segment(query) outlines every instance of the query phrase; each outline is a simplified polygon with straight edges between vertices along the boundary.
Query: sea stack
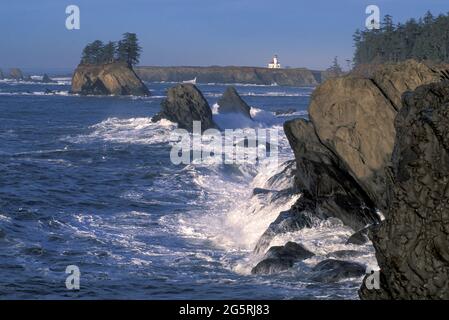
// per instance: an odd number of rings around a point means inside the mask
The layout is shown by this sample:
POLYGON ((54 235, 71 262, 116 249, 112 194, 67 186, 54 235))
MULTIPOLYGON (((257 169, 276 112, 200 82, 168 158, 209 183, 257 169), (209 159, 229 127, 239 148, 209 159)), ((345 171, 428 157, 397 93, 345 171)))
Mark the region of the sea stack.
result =
POLYGON ((10 75, 8 76, 12 79, 17 80, 23 80, 24 78, 24 76, 22 72, 19 68, 12 68, 10 71, 10 75))
POLYGON ((248 118, 252 119, 250 112, 250 108, 246 102, 240 97, 236 90, 234 86, 229 86, 224 93, 217 103, 219 106, 219 110, 218 108, 219 113, 234 113, 241 114, 248 118))
POLYGON ((80 64, 75 71, 72 80, 72 92, 83 95, 124 95, 145 96, 149 96, 150 92, 131 67, 126 62, 111 62, 113 63, 99 64, 80 64))
POLYGON ((167 93, 167 98, 161 102, 161 111, 151 119, 155 122, 163 118, 171 121, 177 123, 179 128, 185 129, 191 132, 193 131, 193 121, 200 121, 202 131, 212 128, 217 128, 217 127, 212 118, 212 112, 208 103, 201 92, 192 84, 180 84, 169 89, 167 93))

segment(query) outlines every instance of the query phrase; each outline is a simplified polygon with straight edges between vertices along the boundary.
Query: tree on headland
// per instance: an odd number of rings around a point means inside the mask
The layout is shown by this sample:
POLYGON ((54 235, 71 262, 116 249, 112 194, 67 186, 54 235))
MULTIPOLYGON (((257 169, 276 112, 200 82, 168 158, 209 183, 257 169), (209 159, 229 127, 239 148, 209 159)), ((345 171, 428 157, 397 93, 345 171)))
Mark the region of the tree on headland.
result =
POLYGON ((338 58, 336 55, 333 60, 333 62, 331 66, 326 70, 329 76, 332 77, 336 77, 341 75, 344 73, 339 63, 338 58))
POLYGON ((436 62, 449 62, 449 15, 442 14, 437 17, 433 16, 431 12, 427 12, 420 20, 411 19, 402 24, 395 24, 392 17, 388 15, 384 17, 379 30, 357 30, 353 37, 355 49, 354 62, 355 65, 370 63, 399 62, 407 59, 428 60, 436 62))
POLYGON ((86 46, 83 50, 81 61, 82 64, 101 64, 110 63, 116 61, 126 62, 128 65, 132 66, 139 63, 140 54, 142 50, 138 43, 137 37, 135 33, 125 33, 122 40, 117 43, 110 41, 105 44, 101 40, 96 40, 86 46))

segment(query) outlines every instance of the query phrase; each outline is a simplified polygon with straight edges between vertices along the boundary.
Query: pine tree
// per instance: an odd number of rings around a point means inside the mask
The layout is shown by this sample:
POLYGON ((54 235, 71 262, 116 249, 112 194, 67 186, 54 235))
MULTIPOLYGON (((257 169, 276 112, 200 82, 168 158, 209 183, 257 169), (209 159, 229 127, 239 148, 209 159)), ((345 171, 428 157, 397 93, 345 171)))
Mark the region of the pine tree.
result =
POLYGON ((139 63, 140 53, 142 49, 139 45, 137 37, 135 33, 123 33, 123 39, 119 41, 117 48, 117 54, 118 60, 123 61, 127 63, 131 66, 135 65, 139 63))

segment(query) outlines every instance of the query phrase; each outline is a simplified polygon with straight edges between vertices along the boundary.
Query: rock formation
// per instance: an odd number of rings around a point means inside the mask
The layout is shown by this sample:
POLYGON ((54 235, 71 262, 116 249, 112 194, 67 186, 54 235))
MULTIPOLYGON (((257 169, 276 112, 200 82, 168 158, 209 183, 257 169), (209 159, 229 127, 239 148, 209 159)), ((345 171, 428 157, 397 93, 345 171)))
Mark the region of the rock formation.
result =
MULTIPOLYGON (((278 234, 313 226, 316 219, 337 218, 357 232, 349 241, 361 244, 367 240, 365 235, 369 229, 375 229, 380 220, 379 209, 387 218, 390 213, 389 205, 392 194, 387 187, 393 177, 390 168, 396 133, 394 120, 403 107, 399 98, 406 90, 414 90, 419 86, 448 78, 442 68, 432 67, 411 60, 399 64, 379 66, 366 77, 355 73, 343 77, 329 79, 314 91, 309 108, 310 120, 300 119, 289 121, 284 124, 284 130, 295 155, 297 165, 295 187, 302 195, 289 211, 282 212, 261 237, 255 249, 256 252, 264 251, 269 245, 272 238, 278 234)), ((402 234, 403 238, 399 238, 387 243, 392 247, 411 236, 402 234)), ((421 195, 421 190, 406 196, 421 195)), ((402 157, 412 157, 409 152, 402 157)))
POLYGON ((417 86, 440 80, 442 76, 441 72, 416 61, 411 60, 395 65, 385 65, 377 68, 368 78, 353 74, 328 80, 313 93, 309 108, 310 120, 298 119, 286 122, 284 126, 284 130, 294 151, 298 169, 296 173, 298 190, 305 195, 299 201, 307 199, 315 204, 315 216, 327 217, 335 216, 357 231, 369 224, 380 222, 376 210, 385 211, 387 198, 386 183, 389 174, 385 169, 389 166, 395 138, 394 118, 403 105, 397 99, 407 90, 414 90, 417 86))
POLYGON ((324 77, 323 72, 319 71, 314 71, 302 68, 280 69, 272 69, 256 67, 236 67, 232 66, 226 67, 213 66, 209 67, 137 67, 136 72, 144 81, 153 82, 181 82, 197 78, 197 83, 220 83, 229 84, 242 83, 247 84, 270 85, 276 84, 284 86, 311 86, 318 85, 324 77))
POLYGON ((0 80, 4 79, 5 78, 2 70, 0 68, 0 80))
POLYGON ((167 93, 167 97, 161 104, 161 111, 151 119, 154 121, 158 121, 163 118, 167 119, 178 124, 179 128, 185 129, 191 132, 193 129, 193 121, 200 121, 202 131, 212 128, 217 128, 217 127, 212 118, 212 112, 208 103, 200 91, 192 84, 181 84, 169 89, 167 93))
POLYGON ((392 158, 392 169, 391 178, 388 182, 388 211, 386 219, 372 232, 371 236, 380 268, 380 290, 369 290, 366 286, 362 286, 360 296, 365 299, 449 299, 449 90, 449 82, 445 81, 420 87, 413 93, 408 93, 403 96, 403 107, 395 120, 396 142, 392 158))
POLYGON ((19 80, 23 80, 24 78, 24 76, 21 70, 17 68, 12 68, 10 71, 9 77, 10 79, 19 80))
POLYGON ((72 92, 84 95, 126 95, 145 96, 150 95, 150 92, 136 74, 133 69, 123 62, 108 63, 110 64, 94 65, 82 64, 77 67, 72 79, 72 92))
POLYGON ((219 106, 218 111, 221 113, 236 113, 241 114, 251 119, 252 119, 250 112, 251 108, 247 104, 239 95, 236 90, 234 86, 229 86, 224 93, 217 103, 219 106))
POLYGON ((252 270, 251 273, 256 274, 270 274, 286 270, 292 267, 294 264, 296 262, 307 259, 315 255, 301 245, 294 242, 289 242, 284 246, 279 246, 271 247, 265 255, 263 260, 256 265, 252 270))
POLYGON ((42 79, 41 82, 46 83, 55 83, 57 82, 53 80, 46 74, 44 74, 42 79))
POLYGON ((364 275, 366 271, 366 267, 364 265, 354 262, 346 261, 342 260, 328 259, 317 264, 312 270, 314 274, 312 275, 311 280, 318 282, 323 282, 327 283, 340 281, 340 280, 348 278, 360 277, 364 275))

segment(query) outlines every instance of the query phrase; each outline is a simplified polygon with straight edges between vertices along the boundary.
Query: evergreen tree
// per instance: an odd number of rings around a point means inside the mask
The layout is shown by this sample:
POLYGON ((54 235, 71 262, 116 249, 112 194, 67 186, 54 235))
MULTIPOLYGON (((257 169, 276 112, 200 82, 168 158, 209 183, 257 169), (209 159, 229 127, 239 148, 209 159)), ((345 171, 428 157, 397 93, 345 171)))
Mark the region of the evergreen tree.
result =
POLYGON ((410 19, 404 24, 395 25, 391 16, 387 14, 383 19, 380 30, 357 30, 353 36, 355 51, 353 60, 355 65, 367 63, 397 62, 412 58, 419 60, 429 60, 437 62, 449 62, 449 15, 441 15, 434 17, 431 12, 427 12, 424 16, 417 21, 416 19, 410 19))
POLYGON ((137 37, 135 33, 123 33, 123 39, 119 41, 117 48, 117 54, 118 60, 123 61, 131 65, 135 65, 139 63, 141 48, 138 43, 137 37))
POLYGON ((117 43, 110 41, 106 44, 99 40, 96 40, 91 43, 87 44, 82 53, 81 64, 101 64, 110 63, 116 60, 123 61, 127 63, 131 66, 135 65, 139 62, 141 47, 139 46, 136 34, 132 33, 125 33, 122 40, 117 43))

